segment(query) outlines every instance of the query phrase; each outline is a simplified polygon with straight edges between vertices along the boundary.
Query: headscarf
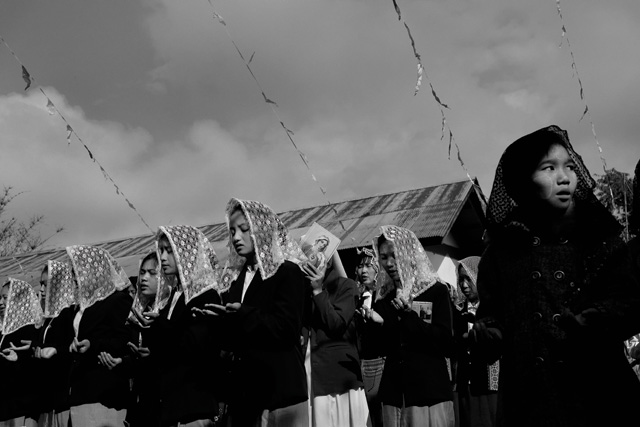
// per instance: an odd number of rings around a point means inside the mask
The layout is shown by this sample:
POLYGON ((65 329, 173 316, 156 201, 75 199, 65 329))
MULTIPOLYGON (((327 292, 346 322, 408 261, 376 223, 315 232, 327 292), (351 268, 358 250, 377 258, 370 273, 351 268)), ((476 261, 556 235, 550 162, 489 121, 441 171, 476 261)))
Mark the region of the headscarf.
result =
POLYGON ((640 159, 635 168, 634 174, 633 189, 633 194, 632 213, 630 219, 630 230, 635 234, 640 234, 640 159))
POLYGON ((67 253, 71 260, 73 269, 79 290, 79 301, 80 309, 83 311, 97 302, 105 299, 115 292, 123 290, 131 285, 128 277, 125 272, 109 252, 103 249, 91 246, 83 245, 75 245, 66 248, 67 253))
POLYGON ((567 132, 557 126, 552 125, 522 137, 511 144, 504 152, 497 167, 492 189, 487 208, 487 220, 489 227, 493 228, 504 225, 510 215, 518 206, 517 199, 523 189, 517 187, 511 182, 506 182, 505 175, 509 175, 504 169, 514 170, 522 165, 512 164, 533 144, 540 144, 543 140, 553 139, 555 143, 561 144, 567 151, 576 166, 577 185, 574 195, 574 200, 596 200, 593 191, 595 183, 581 158, 574 150, 569 141, 567 132))
MULTIPOLYGON (((185 296, 185 305, 194 298, 211 289, 219 290, 219 263, 213 247, 207 237, 198 229, 192 226, 184 225, 176 225, 174 226, 160 226, 158 231, 156 245, 162 236, 166 236, 172 248, 181 288, 185 296)), ((157 291, 163 295, 170 283, 166 281, 161 288, 160 283, 157 291)))
MULTIPOLYGON (((230 216, 239 206, 249 225, 251 237, 256 255, 257 266, 262 279, 266 280, 274 275, 282 263, 286 260, 299 264, 307 259, 297 242, 289 236, 288 230, 284 224, 271 208, 259 202, 232 198, 227 205, 226 216, 227 227, 229 227, 230 216)), ((223 280, 223 287, 226 291, 238 276, 247 259, 238 254, 233 244, 231 235, 228 244, 230 254, 226 271, 223 280)))
POLYGON ((166 283, 168 279, 164 274, 161 274, 161 268, 159 259, 157 252, 153 251, 140 259, 138 271, 140 271, 145 260, 154 260, 157 262, 156 271, 157 286, 155 296, 152 302, 141 295, 140 278, 138 274, 137 289, 132 308, 136 310, 140 314, 147 311, 155 313, 159 312, 168 302, 170 295, 170 287, 166 283))
POLYGON ((47 287, 45 293, 45 300, 44 317, 51 318, 57 317, 63 309, 78 303, 79 295, 78 286, 73 276, 72 266, 67 263, 53 260, 48 260, 48 274, 49 278, 47 287))
MULTIPOLYGON (((373 279, 374 283, 374 288, 377 281, 379 272, 379 265, 377 259, 376 254, 374 250, 368 247, 363 247, 362 249, 356 248, 357 259, 356 270, 356 278, 358 275, 357 271, 359 266, 363 261, 370 261, 371 265, 375 272, 373 279)), ((361 287, 360 292, 362 293, 365 288, 361 287)), ((359 283, 360 287, 362 285, 359 283)))
POLYGON ((2 332, 5 336, 10 334, 27 325, 34 325, 38 328, 43 324, 43 312, 41 307, 39 295, 30 284, 24 281, 12 278, 9 278, 9 289, 5 309, 4 317, 2 321, 2 332))
MULTIPOLYGON (((381 226, 381 235, 393 243, 396 265, 402 285, 398 295, 407 300, 416 298, 440 280, 417 236, 410 230, 393 225, 381 226)), ((382 267, 380 274, 378 299, 382 299, 395 288, 395 283, 382 267)), ((374 238, 373 245, 378 261, 379 257, 378 243, 380 236, 374 238)))
MULTIPOLYGON (((472 256, 463 259, 459 261, 459 268, 463 269, 467 275, 470 279, 468 285, 473 291, 477 293, 477 284, 478 266, 481 258, 478 256, 472 256)), ((455 302, 456 307, 461 307, 466 300, 466 297, 462 290, 460 286, 460 282, 458 279, 457 288, 457 298, 455 302)))

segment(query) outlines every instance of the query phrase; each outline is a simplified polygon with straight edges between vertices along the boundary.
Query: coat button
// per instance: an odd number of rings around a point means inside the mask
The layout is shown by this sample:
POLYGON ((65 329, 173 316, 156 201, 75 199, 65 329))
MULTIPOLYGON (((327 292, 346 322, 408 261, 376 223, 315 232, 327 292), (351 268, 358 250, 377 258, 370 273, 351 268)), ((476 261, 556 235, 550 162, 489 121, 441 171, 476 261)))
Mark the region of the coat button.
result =
POLYGON ((534 236, 532 240, 532 245, 535 246, 539 246, 541 241, 540 242, 540 238, 536 236, 534 236))
POLYGON ((543 316, 542 317, 542 313, 538 312, 535 312, 533 315, 534 320, 538 321, 542 320, 543 316))
POLYGON ((552 316, 552 320, 554 323, 558 323, 558 322, 560 318, 560 314, 555 314, 552 316))
POLYGON ((568 243, 568 239, 564 237, 560 237, 558 241, 559 241, 559 244, 563 245, 568 243))
POLYGON ((575 287, 575 282, 570 282, 569 285, 572 289, 573 288, 575 287))
POLYGON ((565 274, 563 271, 559 270, 555 272, 554 271, 554 276, 555 280, 560 281, 561 281, 565 278, 565 274))
POLYGON ((535 365, 538 366, 542 366, 544 363, 544 358, 540 357, 536 357, 534 361, 535 365))
POLYGON ((537 280, 541 278, 541 273, 538 271, 534 271, 531 273, 531 277, 533 280, 537 280))

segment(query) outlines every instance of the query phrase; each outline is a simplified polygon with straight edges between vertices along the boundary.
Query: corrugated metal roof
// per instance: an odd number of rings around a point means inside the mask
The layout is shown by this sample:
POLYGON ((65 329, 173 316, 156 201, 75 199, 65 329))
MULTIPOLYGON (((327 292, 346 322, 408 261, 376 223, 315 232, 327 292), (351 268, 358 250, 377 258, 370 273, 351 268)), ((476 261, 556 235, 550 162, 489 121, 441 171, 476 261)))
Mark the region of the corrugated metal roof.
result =
MULTIPOLYGON (((291 232, 293 237, 299 238, 315 221, 343 240, 339 249, 344 249, 371 244, 372 239, 378 234, 380 225, 393 224, 410 229, 420 238, 443 238, 448 234, 463 206, 474 190, 471 181, 462 181, 453 183, 346 201, 332 204, 294 210, 278 214, 291 232)), ((0 277, 15 276, 33 280, 49 259, 61 260, 66 257, 65 249, 61 248, 11 257, 0 258, 0 277)), ((123 263, 123 267, 132 275, 137 269, 136 258, 154 249, 155 235, 148 234, 100 243, 95 245, 105 249, 123 263)), ((224 223, 199 227, 211 241, 217 253, 223 261, 228 253, 226 248, 228 232, 224 223)))

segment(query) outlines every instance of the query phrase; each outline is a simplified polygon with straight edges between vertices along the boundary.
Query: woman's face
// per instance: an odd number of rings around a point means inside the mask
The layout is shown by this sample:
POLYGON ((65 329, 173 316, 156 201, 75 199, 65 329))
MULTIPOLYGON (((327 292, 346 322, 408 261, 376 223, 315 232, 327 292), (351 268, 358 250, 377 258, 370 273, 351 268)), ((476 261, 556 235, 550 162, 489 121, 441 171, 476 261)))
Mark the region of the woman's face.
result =
POLYGON ((169 241, 167 237, 163 235, 158 242, 158 250, 160 257, 161 266, 164 274, 169 275, 176 275, 178 272, 173 250, 169 241))
POLYGON ((39 284, 40 285, 39 290, 39 297, 43 300, 44 300, 46 292, 46 287, 47 289, 49 277, 48 270, 44 270, 41 274, 41 276, 39 284))
POLYGON ((0 290, 0 318, 3 318, 4 316, 9 289, 9 285, 4 285, 0 290))
POLYGON ((458 268, 458 281, 460 288, 462 292, 469 301, 476 302, 478 295, 471 285, 471 279, 463 268, 458 268))
POLYGON ((561 144, 554 144, 538 164, 531 177, 534 191, 534 198, 544 206, 548 207, 556 211, 566 212, 572 205, 573 197, 577 184, 576 165, 569 155, 566 149, 561 144))
POLYGON ((366 286, 366 287, 370 286, 375 282, 376 272, 371 259, 364 257, 360 262, 356 269, 356 278, 358 282, 366 286))
POLYGON ((152 297, 156 296, 158 283, 157 261, 153 259, 148 259, 142 263, 139 273, 138 280, 138 285, 140 292, 140 294, 146 297, 152 297))
POLYGON ((251 260, 255 254, 254 245, 251 236, 250 226, 245 216, 241 210, 235 210, 229 218, 229 230, 232 243, 238 255, 251 260))
POLYGON ((401 283, 399 272, 397 268, 397 264, 395 254, 393 242, 389 241, 385 241, 380 245, 379 250, 379 264, 386 272, 396 284, 401 283))

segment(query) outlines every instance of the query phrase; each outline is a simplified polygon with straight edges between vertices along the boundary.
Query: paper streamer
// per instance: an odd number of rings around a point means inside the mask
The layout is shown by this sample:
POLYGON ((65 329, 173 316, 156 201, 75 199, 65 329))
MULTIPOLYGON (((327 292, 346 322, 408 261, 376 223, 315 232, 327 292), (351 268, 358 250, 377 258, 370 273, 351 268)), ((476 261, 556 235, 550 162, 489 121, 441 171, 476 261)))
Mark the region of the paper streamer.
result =
MULTIPOLYGON (((50 115, 58 115, 66 125, 67 138, 68 146, 71 141, 71 136, 75 136, 77 140, 81 143, 87 152, 91 160, 98 165, 103 175, 115 188, 117 194, 123 197, 129 208, 133 210, 138 217, 149 230, 153 233, 155 232, 144 219, 135 207, 121 191, 116 183, 96 158, 89 148, 82 139, 76 132, 61 112, 42 88, 38 88, 47 100, 46 109, 50 115)), ((28 90, 33 83, 37 83, 34 77, 20 60, 16 54, 6 42, 1 35, 0 40, 8 50, 21 67, 22 72, 22 76, 26 84, 25 90, 28 90)))
MULTIPOLYGON (((290 142, 307 169, 312 179, 318 186, 319 191, 326 197, 327 193, 325 189, 320 184, 313 172, 310 166, 308 158, 299 148, 293 138, 294 134, 284 123, 277 112, 278 104, 267 96, 260 84, 250 65, 255 55, 254 51, 249 60, 247 61, 232 37, 228 29, 227 24, 223 17, 215 11, 214 6, 211 0, 207 0, 213 11, 213 18, 223 25, 227 36, 237 52, 258 88, 265 102, 272 110, 290 142)), ((342 221, 337 219, 343 231, 347 231, 342 221)), ((331 201, 327 198, 327 205, 332 205, 331 201)), ((334 208, 333 210, 337 216, 338 212, 334 208)))
POLYGON ((483 202, 487 203, 486 197, 479 186, 476 180, 472 178, 462 158, 461 151, 447 122, 445 113, 445 109, 450 109, 448 105, 444 103, 438 95, 426 72, 421 60, 421 56, 417 50, 415 41, 408 25, 404 20, 399 6, 396 0, 392 0, 399 21, 401 21, 407 32, 414 55, 417 61, 417 80, 414 93, 414 96, 418 94, 424 77, 428 83, 431 91, 432 96, 438 105, 442 116, 441 129, 441 140, 443 140, 447 132, 449 141, 448 148, 448 158, 451 159, 451 154, 452 146, 456 148, 457 154, 457 158, 468 179, 476 189, 483 202))
POLYGON ((559 45, 560 49, 565 39, 571 60, 571 68, 577 80, 579 88, 579 95, 581 100, 585 106, 584 110, 579 120, 580 123, 586 116, 590 123, 592 132, 602 165, 603 169, 608 185, 612 202, 613 209, 615 210, 615 202, 608 173, 606 172, 608 171, 606 160, 603 154, 603 150, 599 142, 595 129, 595 125, 588 105, 586 100, 584 88, 578 70, 577 64, 575 58, 567 32, 561 8, 560 0, 556 0, 556 9, 561 22, 561 31, 562 29, 561 41, 559 45))

